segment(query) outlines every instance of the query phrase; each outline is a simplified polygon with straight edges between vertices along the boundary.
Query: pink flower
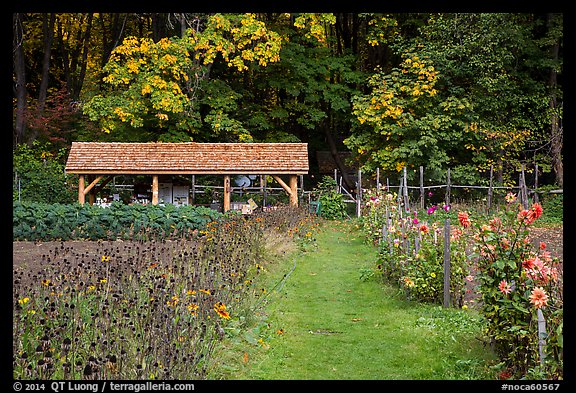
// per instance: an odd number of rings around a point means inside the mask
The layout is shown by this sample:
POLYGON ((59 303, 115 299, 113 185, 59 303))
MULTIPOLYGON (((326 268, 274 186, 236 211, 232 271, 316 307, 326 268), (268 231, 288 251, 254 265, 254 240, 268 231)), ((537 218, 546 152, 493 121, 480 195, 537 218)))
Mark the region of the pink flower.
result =
POLYGON ((505 294, 509 294, 511 291, 511 286, 504 280, 502 280, 499 285, 498 287, 501 292, 505 294))
POLYGON ((437 206, 435 205, 433 206, 432 206, 427 210, 427 214, 431 215, 432 214, 434 213, 437 208, 437 206))
POLYGON ((516 195, 514 193, 510 192, 505 196, 506 203, 513 203, 516 199, 516 195))
POLYGON ((547 305, 548 297, 548 296, 542 287, 537 287, 532 290, 530 297, 530 301, 534 306, 534 307, 538 309, 547 305))
POLYGON ((468 275, 465 277, 468 282, 472 282, 474 278, 472 275, 468 275))
POLYGON ((450 210, 450 205, 444 205, 443 208, 446 212, 449 212, 450 210))

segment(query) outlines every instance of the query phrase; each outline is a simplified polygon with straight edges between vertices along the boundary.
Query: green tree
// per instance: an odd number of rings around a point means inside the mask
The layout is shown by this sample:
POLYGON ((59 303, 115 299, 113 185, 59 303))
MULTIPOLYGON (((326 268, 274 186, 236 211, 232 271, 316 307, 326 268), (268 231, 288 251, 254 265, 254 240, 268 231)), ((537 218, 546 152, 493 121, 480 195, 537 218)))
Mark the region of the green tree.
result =
POLYGON ((542 140, 550 121, 549 100, 545 70, 550 67, 550 56, 539 47, 538 39, 541 21, 532 14, 499 13, 457 14, 440 14, 431 16, 427 24, 420 28, 420 36, 409 45, 423 47, 434 61, 444 80, 445 94, 452 94, 467 99, 472 106, 475 119, 469 125, 473 135, 464 147, 471 158, 468 164, 482 172, 494 165, 500 181, 504 181, 504 174, 510 174, 519 167, 519 163, 527 159, 531 141, 542 140))
POLYGON ((251 137, 248 131, 235 121, 225 103, 214 101, 210 95, 203 101, 212 105, 204 120, 200 114, 199 99, 202 92, 201 86, 206 85, 212 65, 218 60, 240 72, 245 71, 250 63, 266 66, 279 60, 280 37, 270 30, 252 14, 237 15, 233 14, 216 14, 208 17, 202 30, 187 29, 183 37, 163 38, 156 42, 148 38, 127 37, 121 46, 116 47, 104 69, 106 73, 104 80, 111 88, 106 93, 95 95, 84 107, 84 112, 94 121, 99 121, 105 133, 113 130, 122 122, 133 128, 154 129, 187 135, 189 139, 198 132, 205 120, 216 134, 223 129, 235 134, 238 141, 250 141, 251 137))
POLYGON ((404 166, 413 167, 424 165, 440 177, 442 168, 452 163, 454 155, 467 136, 466 127, 470 106, 466 100, 438 94, 439 80, 441 76, 428 56, 416 53, 405 53, 399 68, 395 67, 388 73, 377 67, 375 73, 368 79, 369 93, 353 97, 353 112, 358 121, 352 131, 352 135, 345 140, 346 145, 358 154, 366 170, 373 171, 378 167, 389 173, 400 172, 404 166))

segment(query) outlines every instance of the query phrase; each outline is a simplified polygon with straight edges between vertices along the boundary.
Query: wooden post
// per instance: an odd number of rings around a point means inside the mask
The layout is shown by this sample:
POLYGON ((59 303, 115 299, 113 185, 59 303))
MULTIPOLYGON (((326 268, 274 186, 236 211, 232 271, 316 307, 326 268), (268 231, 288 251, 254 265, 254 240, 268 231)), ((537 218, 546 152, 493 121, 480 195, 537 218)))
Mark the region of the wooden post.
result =
POLYGON ((491 163, 490 170, 490 176, 488 194, 488 213, 490 212, 492 203, 493 191, 493 166, 491 163))
POLYGON ((380 167, 376 168, 376 190, 379 191, 380 189, 380 172, 379 168, 380 167))
POLYGON ((191 182, 191 204, 194 205, 195 203, 195 175, 192 175, 191 182))
POLYGON ((263 209, 266 205, 267 207, 267 175, 263 175, 261 180, 263 188, 263 209))
POLYGON ((402 211, 403 209, 401 208, 402 200, 403 184, 403 180, 404 180, 401 176, 400 181, 400 183, 397 197, 398 213, 401 220, 402 216, 402 211))
POLYGON ((450 168, 448 168, 447 173, 447 185, 445 197, 445 204, 448 206, 450 206, 450 189, 451 185, 450 174, 450 168))
POLYGON ((157 205, 158 203, 159 193, 158 189, 159 191, 158 175, 152 175, 152 205, 157 205))
POLYGON ((231 194, 230 179, 230 175, 225 175, 224 178, 224 188, 223 207, 223 211, 224 213, 230 210, 231 204, 231 194))
POLYGON ((299 175, 300 190, 301 190, 299 197, 299 204, 305 203, 304 202, 304 179, 303 175, 299 175))
POLYGON ((421 209, 423 210, 425 207, 424 184, 423 186, 424 180, 424 170, 423 166, 421 166, 419 167, 420 171, 420 201, 421 209))
POLYGON ((406 166, 404 166, 403 171, 404 176, 403 179, 403 186, 404 198, 405 210, 407 213, 410 209, 408 193, 407 180, 407 170, 406 166))
POLYGON ((535 164, 535 172, 534 189, 535 189, 534 194, 534 201, 535 203, 539 202, 539 199, 538 194, 536 190, 538 189, 538 164, 535 164))
POLYGON ((356 209, 357 217, 360 217, 361 215, 362 192, 362 172, 360 168, 358 171, 358 182, 356 196, 356 209))
MULTIPOLYGON (((88 198, 88 202, 90 205, 94 205, 95 201, 95 196, 94 187, 95 185, 98 180, 94 181, 93 176, 88 176, 88 182, 90 183, 88 187, 86 187, 84 191, 86 195, 87 193, 88 198)), ((97 179, 99 179, 103 176, 101 176, 97 179)))
POLYGON ((336 192, 339 193, 340 191, 339 187, 338 186, 338 179, 337 170, 335 167, 334 172, 334 178, 336 185, 336 192))
POLYGON ((85 203, 85 195, 84 191, 85 185, 85 176, 83 175, 79 175, 78 197, 78 202, 82 205, 86 204, 85 203))
POLYGON ((546 343, 547 332, 546 331, 546 322, 543 314, 540 308, 537 309, 538 331, 538 345, 539 351, 540 363, 543 367, 545 361, 546 353, 545 349, 546 343))
POLYGON ((528 208, 528 202, 527 189, 525 179, 524 163, 521 166, 521 171, 519 181, 519 187, 520 201, 522 204, 524 209, 527 210, 528 208))
POLYGON ((451 274, 450 257, 450 220, 446 218, 444 228, 444 293, 443 304, 445 308, 451 307, 450 306, 451 301, 450 296, 450 278, 451 274))
POLYGON ((291 191, 290 196, 290 205, 294 207, 298 207, 298 193, 297 188, 298 180, 297 175, 290 175, 289 180, 289 186, 291 191))

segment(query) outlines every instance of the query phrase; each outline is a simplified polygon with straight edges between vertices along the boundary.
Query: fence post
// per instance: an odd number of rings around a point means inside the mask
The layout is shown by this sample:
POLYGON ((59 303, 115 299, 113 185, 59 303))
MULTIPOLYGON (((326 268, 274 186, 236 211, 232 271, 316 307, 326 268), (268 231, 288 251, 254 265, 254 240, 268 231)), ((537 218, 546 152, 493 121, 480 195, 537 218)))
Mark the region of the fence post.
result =
POLYGON ((378 193, 380 189, 380 172, 379 168, 380 167, 376 168, 376 189, 378 193))
POLYGON ((403 189, 404 194, 404 198, 405 210, 407 212, 410 210, 408 193, 407 180, 407 170, 406 166, 404 166, 403 171, 404 176, 403 179, 404 191, 403 189))
POLYGON ((448 206, 450 206, 450 182, 451 184, 450 175, 450 168, 448 168, 447 171, 447 185, 445 197, 445 204, 448 206))
POLYGON ((356 195, 357 214, 357 218, 361 216, 361 212, 362 192, 362 172, 360 168, 358 171, 358 183, 356 195))
POLYGON ((446 218, 444 226, 444 291, 443 304, 445 308, 451 307, 450 306, 451 301, 450 296, 450 278, 451 274, 450 257, 450 220, 446 218))
POLYGON ((521 164, 521 172, 519 178, 519 189, 520 201, 522 204, 524 209, 527 210, 528 208, 528 201, 526 184, 525 179, 524 164, 521 164))
POLYGON ((423 166, 421 166, 419 167, 420 171, 420 201, 421 209, 423 210, 425 207, 424 186, 423 184, 424 182, 424 170, 423 166))
POLYGON ((403 180, 404 180, 401 176, 400 181, 400 183, 397 197, 398 211, 399 216, 400 214, 400 218, 402 218, 402 210, 401 205, 403 189, 403 180))
POLYGON ((337 170, 335 167, 334 172, 334 178, 336 185, 336 192, 339 193, 340 193, 340 190, 338 186, 338 179, 337 170))
POLYGON ((488 199, 488 213, 490 212, 492 203, 493 189, 493 166, 491 163, 490 168, 490 178, 489 182, 488 199))
POLYGON ((535 203, 539 202, 538 192, 536 191, 538 187, 538 164, 535 164, 535 172, 534 189, 535 189, 534 194, 534 201, 535 203))
POLYGON ((538 344, 540 360, 540 364, 544 366, 545 355, 546 335, 547 337, 546 328, 546 322, 543 314, 540 308, 537 309, 538 327, 538 344))

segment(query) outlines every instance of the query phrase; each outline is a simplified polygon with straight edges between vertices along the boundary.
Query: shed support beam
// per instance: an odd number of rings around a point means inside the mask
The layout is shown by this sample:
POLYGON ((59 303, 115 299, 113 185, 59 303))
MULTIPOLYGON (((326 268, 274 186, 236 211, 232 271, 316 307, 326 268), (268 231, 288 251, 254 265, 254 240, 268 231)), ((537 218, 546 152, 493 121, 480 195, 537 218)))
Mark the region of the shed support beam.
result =
POLYGON ((230 179, 230 175, 225 175, 224 178, 224 190, 223 207, 223 211, 224 213, 230 210, 231 204, 231 194, 230 179))
POLYGON ((99 176, 86 187, 84 188, 84 192, 83 190, 84 195, 87 195, 90 190, 95 187, 95 185, 104 177, 102 176, 103 175, 99 176))
POLYGON ((273 177, 282 187, 286 191, 290 198, 290 206, 298 206, 297 183, 297 175, 290 175, 290 179, 289 181, 290 185, 287 185, 278 175, 273 175, 273 177))
POLYGON ((296 207, 298 206, 298 202, 297 183, 298 185, 297 179, 297 175, 290 175, 289 182, 290 187, 291 191, 290 196, 290 205, 296 207))
POLYGON ((158 175, 153 175, 152 178, 152 205, 157 205, 158 203, 159 191, 158 175))
POLYGON ((79 204, 84 205, 85 201, 85 191, 84 193, 85 185, 85 176, 83 175, 79 175, 78 195, 78 200, 79 204))

